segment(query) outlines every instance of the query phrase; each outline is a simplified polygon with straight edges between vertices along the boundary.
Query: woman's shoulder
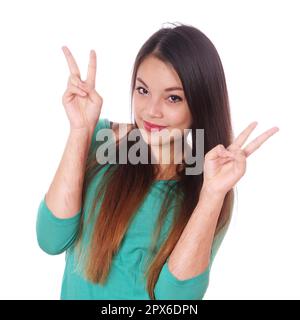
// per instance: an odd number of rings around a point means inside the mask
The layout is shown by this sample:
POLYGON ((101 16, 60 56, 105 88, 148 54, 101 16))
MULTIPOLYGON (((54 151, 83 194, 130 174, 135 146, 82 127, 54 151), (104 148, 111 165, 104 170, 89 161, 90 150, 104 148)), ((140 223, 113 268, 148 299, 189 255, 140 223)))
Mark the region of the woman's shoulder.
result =
POLYGON ((121 123, 110 121, 110 127, 113 131, 115 136, 117 139, 122 139, 120 138, 124 137, 132 128, 133 130, 134 124, 128 123, 121 123))
POLYGON ((97 133, 103 129, 110 129, 114 132, 112 136, 110 135, 114 140, 122 138, 126 133, 134 127, 134 124, 126 123, 121 123, 112 121, 109 119, 104 117, 100 117, 95 127, 92 137, 91 145, 94 147, 97 143, 97 133))
POLYGON ((94 130, 94 134, 95 134, 101 129, 112 129, 115 134, 121 134, 126 133, 134 127, 134 124, 128 123, 122 123, 111 121, 110 119, 106 118, 99 118, 94 130))

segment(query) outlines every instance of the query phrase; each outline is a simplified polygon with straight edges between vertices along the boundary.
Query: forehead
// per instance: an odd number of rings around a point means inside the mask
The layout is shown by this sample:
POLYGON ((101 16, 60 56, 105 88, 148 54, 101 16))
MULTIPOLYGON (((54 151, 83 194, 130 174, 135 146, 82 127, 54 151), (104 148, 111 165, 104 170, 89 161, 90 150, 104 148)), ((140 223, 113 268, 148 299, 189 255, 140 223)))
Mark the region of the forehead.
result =
POLYGON ((182 86, 181 81, 177 73, 172 65, 168 64, 153 56, 149 56, 141 63, 137 71, 137 77, 140 77, 144 81, 145 81, 147 85, 152 86, 162 86, 166 87, 177 86, 182 86))

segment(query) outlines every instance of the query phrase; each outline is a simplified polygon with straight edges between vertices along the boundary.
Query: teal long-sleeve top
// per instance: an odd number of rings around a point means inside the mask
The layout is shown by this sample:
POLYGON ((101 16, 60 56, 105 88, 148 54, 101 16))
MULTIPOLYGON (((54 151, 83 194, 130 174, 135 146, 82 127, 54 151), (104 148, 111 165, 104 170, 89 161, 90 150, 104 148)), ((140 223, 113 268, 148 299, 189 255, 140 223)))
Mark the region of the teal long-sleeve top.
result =
MULTIPOLYGON (((159 213, 167 183, 176 183, 176 180, 157 180, 153 184, 139 209, 136 213, 125 235, 118 252, 113 258, 111 268, 106 283, 102 285, 93 283, 84 278, 83 274, 76 267, 78 261, 74 249, 74 243, 78 232, 81 214, 85 214, 82 209, 70 218, 57 218, 45 203, 45 195, 40 203, 37 214, 36 227, 37 242, 41 249, 47 253, 53 255, 65 253, 65 267, 62 280, 60 299, 74 299, 101 300, 105 299, 120 300, 149 300, 150 297, 146 289, 146 279, 144 275, 146 256, 155 227, 157 217, 159 213)), ((163 266, 154 289, 155 298, 159 300, 164 299, 180 300, 184 299, 199 300, 203 298, 209 283, 209 275, 213 260, 226 232, 226 227, 215 239, 212 247, 210 263, 205 271, 191 278, 183 280, 178 279, 170 271, 168 267, 168 258, 163 266)), ((88 205, 84 208, 89 209, 92 202, 92 195, 103 174, 102 169, 88 188, 85 201, 88 205)), ((171 226, 173 210, 172 206, 163 225, 163 230, 160 242, 165 239, 171 226)), ((100 118, 96 127, 91 143, 95 143, 96 133, 103 128, 110 128, 110 120, 100 118)), ((91 235, 84 235, 88 238, 91 235)))

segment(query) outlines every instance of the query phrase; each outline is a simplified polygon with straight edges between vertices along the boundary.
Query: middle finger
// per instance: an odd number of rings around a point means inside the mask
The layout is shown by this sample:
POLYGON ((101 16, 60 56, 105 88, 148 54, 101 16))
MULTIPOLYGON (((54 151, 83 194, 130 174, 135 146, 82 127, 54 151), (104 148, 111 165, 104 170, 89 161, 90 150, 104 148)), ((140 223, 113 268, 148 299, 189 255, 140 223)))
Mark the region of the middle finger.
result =
POLYGON ((278 131, 279 131, 279 128, 277 127, 272 127, 272 128, 266 131, 262 134, 256 138, 251 142, 244 148, 244 153, 245 151, 246 156, 248 156, 254 152, 256 150, 269 138, 278 131))
POLYGON ((88 67, 87 78, 86 82, 93 88, 95 87, 96 69, 97 66, 96 53, 94 50, 91 50, 90 53, 90 58, 88 67))

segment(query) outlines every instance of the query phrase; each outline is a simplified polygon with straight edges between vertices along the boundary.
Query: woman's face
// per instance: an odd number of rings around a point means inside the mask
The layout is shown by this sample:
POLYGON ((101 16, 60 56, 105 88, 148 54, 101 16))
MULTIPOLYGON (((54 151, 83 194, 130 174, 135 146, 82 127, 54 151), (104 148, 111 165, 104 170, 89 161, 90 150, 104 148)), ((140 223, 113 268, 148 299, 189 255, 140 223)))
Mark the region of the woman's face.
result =
MULTIPOLYGON (((179 129, 182 135, 183 130, 191 127, 192 120, 191 115, 184 93, 181 81, 178 75, 171 65, 166 64, 154 56, 149 56, 141 63, 137 71, 135 86, 132 100, 135 120, 138 126, 142 133, 144 139, 148 144, 150 136, 157 134, 158 131, 153 131, 144 121, 149 122, 152 124, 165 127, 170 133, 172 129, 179 129)), ((152 138, 150 143, 153 143, 152 138)), ((161 140, 166 142, 164 139, 161 140)))

